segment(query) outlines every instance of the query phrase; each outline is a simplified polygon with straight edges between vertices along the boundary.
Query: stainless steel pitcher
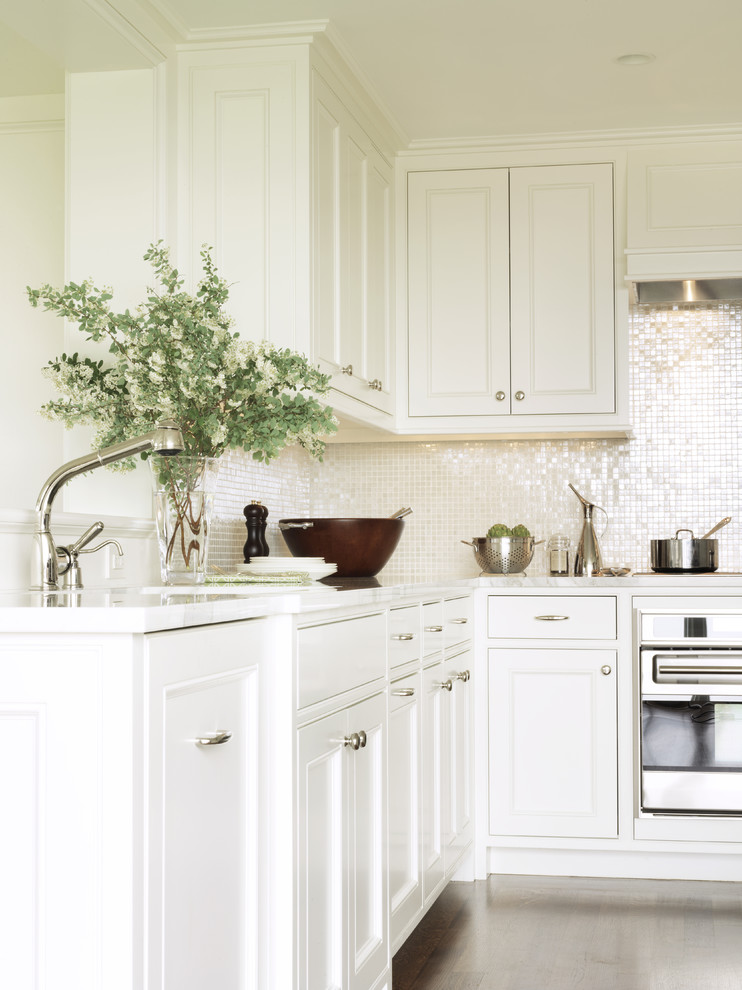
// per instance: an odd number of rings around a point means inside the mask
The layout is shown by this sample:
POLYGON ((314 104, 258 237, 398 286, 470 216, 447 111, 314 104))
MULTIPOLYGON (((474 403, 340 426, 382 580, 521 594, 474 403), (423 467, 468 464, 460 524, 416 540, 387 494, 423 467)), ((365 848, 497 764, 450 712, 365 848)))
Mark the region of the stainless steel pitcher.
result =
POLYGON ((584 518, 582 530, 575 555, 574 572, 575 576, 584 576, 589 577, 598 572, 602 569, 602 560, 599 541, 593 522, 593 510, 597 509, 606 515, 606 525, 601 536, 605 533, 608 522, 608 515, 605 509, 592 503, 577 491, 572 484, 568 483, 570 488, 578 498, 583 508, 584 518))

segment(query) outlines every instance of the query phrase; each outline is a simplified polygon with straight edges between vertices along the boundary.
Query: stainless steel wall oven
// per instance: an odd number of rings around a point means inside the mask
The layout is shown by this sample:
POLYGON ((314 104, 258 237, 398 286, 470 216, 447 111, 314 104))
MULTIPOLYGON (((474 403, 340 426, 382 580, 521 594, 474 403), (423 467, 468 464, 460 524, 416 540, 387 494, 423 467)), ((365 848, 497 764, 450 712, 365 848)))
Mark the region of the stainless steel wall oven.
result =
POLYGON ((742 815, 742 611, 735 613, 684 614, 641 613, 640 679, 641 687, 641 812, 666 815, 742 815))

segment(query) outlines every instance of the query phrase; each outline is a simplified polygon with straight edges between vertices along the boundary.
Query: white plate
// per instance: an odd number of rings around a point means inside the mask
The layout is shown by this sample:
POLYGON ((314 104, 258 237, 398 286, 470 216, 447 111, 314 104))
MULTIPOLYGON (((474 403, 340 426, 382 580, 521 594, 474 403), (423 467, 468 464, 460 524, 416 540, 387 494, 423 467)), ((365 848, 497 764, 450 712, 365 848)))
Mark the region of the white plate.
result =
POLYGON ((337 564, 331 563, 316 564, 316 563, 311 565, 305 565, 289 564, 282 569, 269 571, 259 567, 255 567, 251 564, 243 564, 238 567, 239 572, 256 576, 268 576, 269 574, 292 573, 306 573, 313 580, 317 580, 335 573, 337 569, 337 564))
POLYGON ((263 571, 295 571, 302 570, 307 567, 324 567, 327 562, 324 557, 275 557, 271 560, 266 557, 256 557, 246 564, 238 564, 236 569, 241 571, 248 567, 263 571))

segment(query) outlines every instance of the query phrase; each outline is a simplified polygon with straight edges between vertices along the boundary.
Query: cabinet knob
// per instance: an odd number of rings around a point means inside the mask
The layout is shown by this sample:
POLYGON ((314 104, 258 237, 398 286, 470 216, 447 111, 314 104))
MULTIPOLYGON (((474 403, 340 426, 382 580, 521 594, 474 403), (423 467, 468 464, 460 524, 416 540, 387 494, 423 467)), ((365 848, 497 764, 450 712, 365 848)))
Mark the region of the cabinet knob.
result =
POLYGON ((359 750, 362 746, 360 733, 353 732, 350 736, 344 737, 343 741, 343 745, 350 748, 355 751, 359 750))
POLYGON ((353 376, 353 367, 351 363, 349 365, 341 367, 341 373, 349 376, 353 376))
POLYGON ((398 689, 394 689, 391 691, 391 695, 397 697, 413 697, 415 694, 415 688, 400 688, 398 689))
POLYGON ((360 730, 358 734, 360 741, 360 748, 365 748, 367 744, 367 735, 364 730, 360 730))
POLYGON ((609 665, 603 665, 601 668, 601 673, 606 676, 611 674, 612 670, 611 666, 609 665))
POLYGON ((197 746, 212 746, 224 744, 232 738, 232 732, 227 730, 206 734, 193 740, 197 746))
POLYGON ((438 682, 435 686, 441 689, 446 691, 451 692, 453 688, 453 683, 451 679, 448 679, 442 682, 438 682))
POLYGON ((506 397, 506 393, 503 391, 498 391, 495 393, 495 397, 497 401, 504 401, 506 397))
POLYGON ((381 392, 383 389, 383 384, 381 380, 377 378, 369 381, 368 384, 369 389, 381 392))
POLYGON ((469 670, 463 670, 465 671, 457 672, 451 674, 451 680, 459 680, 465 683, 469 681, 471 676, 469 670))
POLYGON ((516 391, 514 396, 517 401, 522 401, 525 397, 525 393, 522 391, 516 391))
POLYGON ((415 639, 414 633, 402 633, 400 634, 394 634, 390 637, 394 641, 402 641, 406 642, 411 641, 415 639))

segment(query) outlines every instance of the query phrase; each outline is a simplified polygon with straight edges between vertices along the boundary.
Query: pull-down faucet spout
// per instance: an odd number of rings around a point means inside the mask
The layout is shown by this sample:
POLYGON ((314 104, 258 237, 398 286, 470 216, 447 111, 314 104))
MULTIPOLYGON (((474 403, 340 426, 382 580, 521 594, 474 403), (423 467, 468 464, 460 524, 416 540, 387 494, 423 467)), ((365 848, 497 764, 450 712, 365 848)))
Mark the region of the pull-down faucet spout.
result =
POLYGON ((64 484, 77 475, 149 450, 165 455, 180 453, 184 448, 184 441, 178 425, 173 420, 163 420, 149 433, 87 454, 66 463, 52 473, 43 486, 38 497, 35 508, 37 515, 37 529, 34 536, 35 546, 33 564, 32 590, 58 591, 59 566, 57 549, 50 530, 50 514, 55 497, 64 484))

